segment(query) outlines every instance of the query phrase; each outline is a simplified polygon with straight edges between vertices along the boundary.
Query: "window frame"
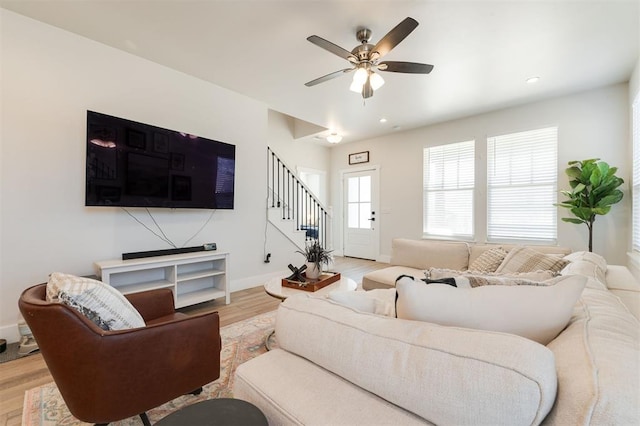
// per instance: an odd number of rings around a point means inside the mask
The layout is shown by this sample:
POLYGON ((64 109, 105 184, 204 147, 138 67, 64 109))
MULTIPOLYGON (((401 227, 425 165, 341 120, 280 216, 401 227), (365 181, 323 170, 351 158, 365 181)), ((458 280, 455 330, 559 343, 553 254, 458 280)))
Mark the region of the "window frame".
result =
MULTIPOLYGON (((555 205, 558 201, 558 126, 554 125, 527 130, 508 133, 487 137, 486 208, 486 242, 495 243, 556 244, 558 239, 558 209, 555 205), (540 226, 529 226, 529 232, 514 233, 508 236, 496 231, 500 224, 491 221, 498 211, 504 214, 508 209, 492 209, 493 194, 502 189, 511 190, 515 188, 538 188, 537 196, 542 199, 549 198, 545 203, 541 200, 540 212, 551 217, 551 221, 548 225, 540 226), (509 173, 507 178, 502 177, 502 181, 521 181, 517 183, 497 183, 492 178, 495 174, 496 154, 495 143, 508 144, 510 140, 512 144, 521 144, 519 157, 511 155, 508 159, 513 163, 509 166, 514 169, 513 162, 529 160, 529 167, 531 171, 528 178, 536 181, 521 182, 527 178, 526 173, 517 170, 513 173, 509 173), (553 160, 553 166, 545 167, 546 172, 540 173, 533 164, 534 152, 542 157, 546 161, 553 160), (534 149, 541 147, 544 142, 553 144, 553 152, 538 151, 534 149), (550 133, 552 140, 544 140, 546 131, 550 133), (548 233, 539 237, 532 236, 536 233, 544 234, 545 227, 548 233), (551 190, 542 190, 546 186, 551 186, 551 190), (539 143, 532 143, 535 139, 539 143)), ((501 224, 507 229, 512 228, 509 232, 516 232, 528 227, 523 226, 524 221, 520 221, 518 225, 501 224)), ((527 196, 520 200, 524 203, 518 206, 522 209, 530 204, 531 198, 527 196)), ((511 214, 519 214, 517 206, 511 214)), ((501 149, 508 148, 508 145, 502 145, 501 149)), ((501 169, 506 167, 500 163, 501 169)), ((518 205, 513 201, 512 205, 518 205)), ((522 210, 520 214, 525 215, 522 210)), ((510 196, 511 201, 515 200, 510 196)))
MULTIPOLYGON (((466 141, 449 143, 423 147, 423 210, 422 215, 423 221, 422 232, 423 238, 430 239, 444 239, 449 240, 472 241, 475 237, 475 213, 476 189, 475 174, 477 158, 476 157, 476 139, 466 140, 466 141), (469 215, 467 226, 470 232, 469 233, 459 232, 443 233, 429 232, 429 226, 428 222, 429 218, 429 194, 434 193, 439 193, 445 195, 462 191, 470 193, 470 210, 465 213, 469 215), (429 172, 432 167, 431 158, 435 150, 443 150, 442 156, 448 156, 450 161, 457 154, 458 158, 456 161, 456 175, 455 184, 450 180, 446 183, 443 169, 443 176, 440 176, 441 183, 437 189, 435 186, 430 187, 429 172), (459 171, 463 161, 469 161, 469 153, 472 166, 470 174, 471 178, 467 177, 461 177, 459 171), (447 149, 452 151, 447 153, 447 149), (470 180, 471 184, 467 184, 470 180)), ((440 166, 444 167, 444 163, 440 166)))

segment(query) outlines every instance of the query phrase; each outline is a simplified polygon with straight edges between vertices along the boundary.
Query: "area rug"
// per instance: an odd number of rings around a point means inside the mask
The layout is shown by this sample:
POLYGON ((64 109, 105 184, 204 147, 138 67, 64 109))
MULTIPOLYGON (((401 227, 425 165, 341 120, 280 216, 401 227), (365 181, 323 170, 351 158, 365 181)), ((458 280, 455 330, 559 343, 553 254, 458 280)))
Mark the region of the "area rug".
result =
POLYGON ((37 350, 29 354, 22 356, 19 355, 19 342, 8 343, 6 350, 0 354, 0 364, 6 362, 7 362, 23 357, 35 354, 40 352, 37 350))
MULTIPOLYGON (((199 396, 185 395, 147 412, 149 418, 152 424, 171 413, 185 406, 204 400, 216 398, 232 397, 232 390, 235 370, 237 366, 265 352, 265 338, 274 327, 276 311, 271 311, 221 328, 222 347, 221 354, 221 374, 219 379, 205 386, 199 396)), ((68 410, 55 384, 50 383, 45 385, 26 391, 23 409, 22 426, 89 425, 74 418, 68 410)), ((139 417, 134 417, 110 424, 110 426, 124 426, 143 425, 139 417)), ((272 340, 271 347, 276 346, 272 340)))

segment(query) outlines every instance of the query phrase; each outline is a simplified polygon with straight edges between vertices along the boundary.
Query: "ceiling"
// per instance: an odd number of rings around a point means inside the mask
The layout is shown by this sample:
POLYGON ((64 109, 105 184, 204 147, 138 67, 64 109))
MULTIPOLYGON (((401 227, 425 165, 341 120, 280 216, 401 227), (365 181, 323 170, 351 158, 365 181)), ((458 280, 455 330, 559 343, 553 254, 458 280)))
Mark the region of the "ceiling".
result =
POLYGON ((265 103, 269 108, 327 129, 322 136, 334 131, 344 135, 343 143, 373 137, 542 99, 628 81, 640 54, 640 0, 472 1, 414 1, 220 0, 183 1, 117 0, 0 0, 1 7, 53 25, 219 85, 265 103), (307 88, 303 83, 348 66, 348 62, 308 42, 306 37, 315 34, 351 51, 358 43, 354 35, 358 27, 365 26, 373 30, 373 45, 398 23, 409 16, 417 20, 420 25, 384 59, 392 61, 408 61, 432 64, 436 67, 429 75, 382 73, 386 84, 364 103, 361 95, 348 91, 352 75, 347 75, 307 88), (537 84, 524 83, 531 76, 541 77, 537 84))

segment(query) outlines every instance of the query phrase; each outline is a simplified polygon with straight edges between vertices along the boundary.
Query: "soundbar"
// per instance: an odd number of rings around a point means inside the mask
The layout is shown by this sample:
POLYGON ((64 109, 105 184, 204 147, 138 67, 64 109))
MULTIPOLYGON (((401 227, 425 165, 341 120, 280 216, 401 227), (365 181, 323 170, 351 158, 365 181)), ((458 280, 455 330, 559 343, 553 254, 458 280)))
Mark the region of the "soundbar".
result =
POLYGON ((138 252, 122 253, 122 260, 127 260, 141 258, 160 256, 178 254, 195 252, 204 251, 211 251, 217 249, 216 243, 208 243, 201 246, 188 247, 169 249, 158 250, 138 252))

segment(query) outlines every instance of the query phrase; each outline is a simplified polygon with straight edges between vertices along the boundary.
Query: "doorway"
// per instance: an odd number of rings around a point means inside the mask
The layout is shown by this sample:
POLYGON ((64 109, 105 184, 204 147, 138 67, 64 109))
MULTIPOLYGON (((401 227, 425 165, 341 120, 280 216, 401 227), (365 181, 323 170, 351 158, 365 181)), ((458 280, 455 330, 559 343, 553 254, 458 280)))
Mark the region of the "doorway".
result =
POLYGON ((378 193, 379 171, 376 166, 355 171, 343 172, 342 176, 343 194, 343 252, 344 256, 375 260, 379 254, 379 216, 378 193))

